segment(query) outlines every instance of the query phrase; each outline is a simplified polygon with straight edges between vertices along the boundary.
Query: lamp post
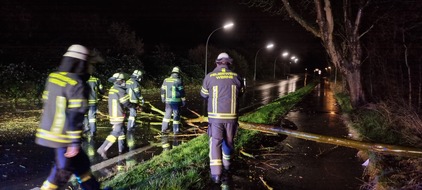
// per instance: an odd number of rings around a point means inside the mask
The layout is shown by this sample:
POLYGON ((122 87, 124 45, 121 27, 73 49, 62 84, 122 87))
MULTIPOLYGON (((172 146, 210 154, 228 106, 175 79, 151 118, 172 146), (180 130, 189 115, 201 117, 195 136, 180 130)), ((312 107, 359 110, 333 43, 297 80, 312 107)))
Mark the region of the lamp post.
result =
POLYGON ((270 49, 270 48, 274 47, 274 44, 271 43, 266 46, 259 49, 256 53, 255 59, 254 70, 254 75, 253 80, 256 81, 256 68, 257 56, 260 50, 262 50, 264 48, 270 49))
POLYGON ((277 58, 280 56, 276 56, 273 66, 273 80, 275 80, 275 73, 276 67, 275 69, 277 58))
MULTIPOLYGON (((275 58, 273 72, 273 78, 275 81, 275 71, 276 63, 278 56, 275 58)), ((287 57, 289 53, 286 51, 285 51, 280 55, 283 57, 287 57)), ((283 66, 284 68, 284 65, 283 66)), ((284 69, 283 70, 284 72, 284 69)))
POLYGON ((295 63, 299 60, 298 59, 296 56, 292 55, 290 58, 288 69, 287 74, 287 80, 289 76, 288 76, 290 73, 290 66, 291 68, 290 64, 292 63, 293 60, 295 63))
MULTIPOLYGON (((284 77, 286 69, 286 65, 287 64, 283 63, 283 77, 284 77)), ((286 51, 281 55, 285 58, 289 55, 289 52, 286 51)))
POLYGON ((227 29, 232 27, 235 25, 231 22, 227 24, 222 27, 218 28, 211 32, 207 39, 206 43, 205 58, 205 67, 204 71, 205 73, 205 77, 207 74, 207 59, 208 43, 210 38, 212 34, 218 30, 223 29, 227 29))

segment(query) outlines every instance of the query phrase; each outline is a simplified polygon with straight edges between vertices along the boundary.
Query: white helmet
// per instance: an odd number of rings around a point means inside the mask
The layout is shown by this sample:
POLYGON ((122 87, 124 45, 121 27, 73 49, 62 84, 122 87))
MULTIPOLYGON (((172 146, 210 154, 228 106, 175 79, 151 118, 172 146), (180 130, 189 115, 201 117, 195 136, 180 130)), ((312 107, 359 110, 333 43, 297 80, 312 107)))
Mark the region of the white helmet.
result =
POLYGON ((220 53, 217 58, 215 62, 218 64, 223 63, 227 63, 231 64, 233 60, 232 60, 227 53, 223 52, 224 53, 220 53))
POLYGON ((179 67, 175 67, 172 69, 172 73, 179 73, 180 72, 180 68, 179 67))
POLYGON ((135 70, 132 75, 133 76, 138 78, 142 77, 143 74, 141 70, 135 70))
POLYGON ((75 58, 86 61, 88 56, 89 52, 87 48, 81 45, 75 44, 69 47, 67 51, 67 52, 62 56, 75 58))
POLYGON ((124 80, 125 78, 124 74, 122 73, 114 73, 113 76, 108 79, 109 82, 113 82, 113 83, 117 81, 124 80))

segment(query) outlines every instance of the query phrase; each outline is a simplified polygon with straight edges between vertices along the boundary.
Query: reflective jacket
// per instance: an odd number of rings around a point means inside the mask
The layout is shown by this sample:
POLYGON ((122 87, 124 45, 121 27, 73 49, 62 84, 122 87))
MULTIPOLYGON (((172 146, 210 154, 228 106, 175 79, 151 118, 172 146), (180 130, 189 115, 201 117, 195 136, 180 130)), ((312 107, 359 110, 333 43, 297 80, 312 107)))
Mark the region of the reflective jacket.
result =
POLYGON ((86 79, 84 80, 77 74, 65 72, 53 72, 48 76, 45 89, 42 97, 44 102, 43 109, 43 113, 41 119, 40 126, 37 130, 35 142, 40 145, 52 148, 66 147, 72 144, 80 144, 83 127, 84 114, 86 113, 88 106, 87 97, 88 99, 88 87, 86 83, 86 79))
POLYGON ((100 99, 100 94, 104 94, 104 90, 100 80, 97 78, 91 75, 87 82, 87 83, 90 88, 88 102, 90 106, 92 105, 96 105, 98 102, 99 97, 100 99))
POLYGON ((129 101, 134 104, 139 104, 142 102, 143 98, 142 94, 141 93, 141 87, 139 83, 136 79, 132 78, 130 78, 127 82, 126 80, 127 93, 129 96, 129 101))
POLYGON ((217 65, 217 67, 204 78, 203 84, 200 92, 201 96, 208 99, 208 107, 207 105, 209 123, 220 123, 237 122, 238 114, 238 98, 243 92, 244 88, 240 78, 237 73, 235 73, 228 69, 228 65, 217 65))
POLYGON ((133 106, 129 101, 129 96, 126 92, 126 89, 118 85, 114 84, 110 89, 109 91, 108 100, 108 106, 110 119, 110 123, 113 124, 119 124, 124 122, 125 112, 125 107, 133 107, 133 106))
POLYGON ((164 102, 167 104, 176 104, 180 103, 185 100, 185 93, 183 83, 177 73, 172 73, 171 76, 165 79, 161 87, 161 96, 162 102, 164 102))

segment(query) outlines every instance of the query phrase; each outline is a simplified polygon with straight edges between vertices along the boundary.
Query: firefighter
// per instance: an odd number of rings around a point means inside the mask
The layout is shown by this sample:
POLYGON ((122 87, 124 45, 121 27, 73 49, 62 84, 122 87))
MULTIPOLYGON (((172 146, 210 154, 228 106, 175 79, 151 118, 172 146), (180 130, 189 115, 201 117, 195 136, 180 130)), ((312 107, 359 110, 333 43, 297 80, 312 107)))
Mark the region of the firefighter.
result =
POLYGON ((180 107, 185 106, 185 93, 183 84, 182 80, 179 75, 180 71, 179 67, 174 67, 172 70, 171 76, 165 79, 162 84, 161 89, 161 99, 164 104, 165 102, 165 114, 163 119, 161 131, 163 134, 167 133, 168 126, 171 119, 173 113, 173 133, 175 134, 179 133, 181 124, 180 117, 180 107))
POLYGON ((102 145, 97 149, 97 153, 101 155, 105 159, 107 159, 106 153, 108 149, 112 146, 112 144, 118 141, 118 150, 120 155, 124 151, 125 138, 124 125, 125 113, 125 108, 134 107, 136 106, 130 103, 129 96, 126 92, 126 83, 125 78, 123 73, 116 73, 108 79, 109 82, 113 82, 113 86, 110 88, 108 96, 108 106, 109 112, 110 122, 113 126, 112 132, 106 138, 102 145))
POLYGON ((102 85, 100 80, 96 77, 92 75, 91 75, 87 82, 88 86, 90 87, 88 103, 89 107, 88 112, 85 116, 85 122, 84 120, 85 128, 85 132, 89 132, 88 136, 90 137, 94 137, 96 133, 96 121, 97 109, 98 99, 100 99, 100 96, 104 94, 104 89, 102 85))
POLYGON ((208 100, 207 110, 208 112, 208 133, 210 137, 209 143, 210 151, 210 162, 211 178, 214 183, 221 183, 222 175, 228 173, 230 168, 230 162, 234 147, 234 139, 238 125, 238 97, 243 94, 244 88, 242 81, 238 74, 230 70, 229 67, 232 63, 232 60, 227 53, 220 53, 216 60, 216 68, 211 72, 205 76, 200 94, 204 98, 208 100))
POLYGON ((139 106, 133 108, 129 108, 129 115, 128 119, 127 128, 128 131, 132 131, 132 130, 136 124, 135 123, 136 118, 137 114, 137 108, 138 108, 144 104, 144 99, 141 93, 141 89, 140 82, 142 79, 142 75, 143 75, 142 71, 138 70, 135 70, 128 81, 126 82, 127 92, 128 96, 129 94, 129 101, 133 104, 137 105, 139 106))
POLYGON ((35 142, 40 145, 54 149, 55 155, 55 163, 47 179, 43 184, 41 188, 43 190, 61 189, 66 185, 73 173, 76 177, 81 187, 86 190, 99 189, 100 185, 90 171, 90 160, 84 151, 81 147, 81 140, 83 129, 84 114, 88 111, 88 87, 86 82, 89 78, 89 64, 87 63, 88 53, 88 49, 84 46, 75 44, 70 46, 64 54, 57 72, 53 72, 48 76, 45 89, 43 93, 43 111, 39 128, 37 130, 35 142))
POLYGON ((136 118, 138 110, 139 109, 144 105, 144 99, 141 92, 141 88, 140 83, 142 79, 143 73, 141 70, 135 70, 126 83, 127 89, 127 93, 129 96, 129 101, 133 104, 138 105, 135 107, 129 108, 129 116, 127 120, 127 127, 126 140, 129 151, 133 150, 135 145, 134 130, 135 125, 136 127, 136 118))

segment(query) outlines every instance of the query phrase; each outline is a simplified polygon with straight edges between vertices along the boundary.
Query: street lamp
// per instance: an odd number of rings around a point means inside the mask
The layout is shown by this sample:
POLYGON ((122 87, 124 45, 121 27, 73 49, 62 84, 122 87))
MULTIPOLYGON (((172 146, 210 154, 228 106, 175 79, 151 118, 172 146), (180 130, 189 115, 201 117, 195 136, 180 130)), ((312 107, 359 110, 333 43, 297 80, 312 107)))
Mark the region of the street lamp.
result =
MULTIPOLYGON (((275 59, 274 63, 273 74, 273 78, 275 81, 275 69, 277 58, 279 57, 278 55, 275 59)), ((285 51, 280 55, 283 57, 287 57, 289 53, 286 51, 285 51)), ((284 69, 283 70, 284 72, 284 69)))
POLYGON ((210 38, 212 34, 218 30, 223 29, 227 29, 232 27, 235 25, 231 22, 227 24, 222 27, 218 28, 211 32, 207 39, 206 43, 205 58, 205 77, 207 74, 207 57, 208 43, 210 38))
POLYGON ((253 80, 256 81, 256 68, 257 56, 260 50, 262 50, 264 48, 270 49, 270 48, 274 47, 274 44, 271 43, 266 46, 259 49, 256 53, 255 59, 254 70, 254 76, 253 80))
MULTIPOLYGON (((285 59, 289 54, 289 52, 285 51, 285 53, 284 51, 282 55, 285 59)), ((283 63, 283 77, 285 75, 286 65, 287 64, 283 63)))
MULTIPOLYGON (((297 63, 298 59, 296 56, 292 55, 290 58, 289 64, 290 64, 291 64, 292 60, 294 63, 297 63)), ((289 76, 288 76, 290 73, 290 67, 291 66, 289 65, 287 75, 287 79, 289 76)))

